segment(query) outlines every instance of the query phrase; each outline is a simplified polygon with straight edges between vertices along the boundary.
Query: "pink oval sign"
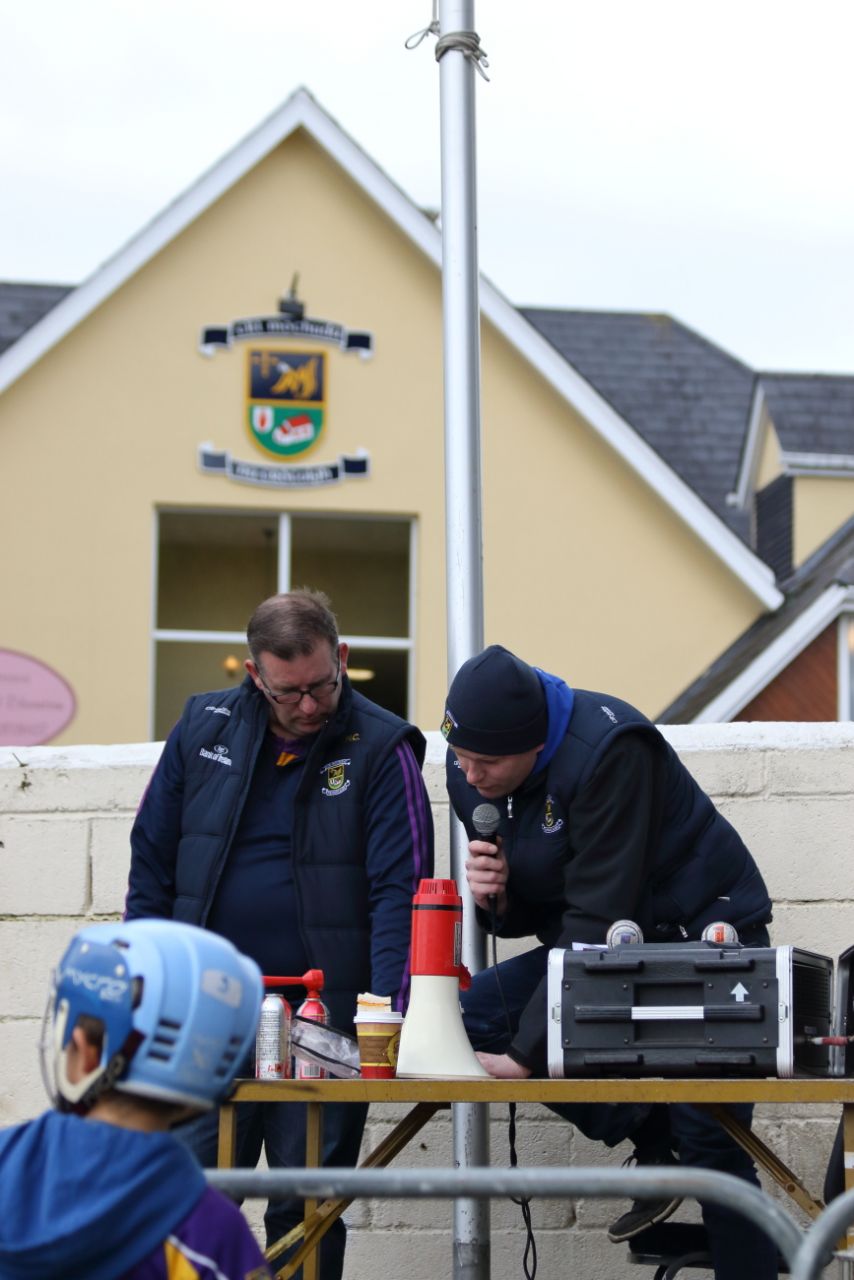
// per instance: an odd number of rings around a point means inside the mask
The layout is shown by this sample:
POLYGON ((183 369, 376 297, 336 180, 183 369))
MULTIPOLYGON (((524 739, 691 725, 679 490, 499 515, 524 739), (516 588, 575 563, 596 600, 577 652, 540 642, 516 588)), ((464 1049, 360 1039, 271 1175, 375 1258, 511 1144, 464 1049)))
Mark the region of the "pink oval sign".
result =
POLYGON ((35 658, 10 650, 0 649, 0 746, 29 746, 45 744, 58 735, 68 724, 75 714, 76 702, 73 691, 63 678, 45 664, 35 658))

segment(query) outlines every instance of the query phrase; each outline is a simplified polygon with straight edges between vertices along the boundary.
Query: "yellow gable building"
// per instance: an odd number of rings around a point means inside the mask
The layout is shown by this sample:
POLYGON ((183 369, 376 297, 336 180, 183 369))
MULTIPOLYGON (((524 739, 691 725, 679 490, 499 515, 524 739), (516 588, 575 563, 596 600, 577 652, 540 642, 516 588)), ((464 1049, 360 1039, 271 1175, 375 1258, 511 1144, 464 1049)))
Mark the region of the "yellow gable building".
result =
MULTIPOLYGON (((0 356, 0 488, 3 516, 0 742, 127 742, 165 736, 189 693, 241 679, 244 627, 252 607, 269 593, 307 584, 329 592, 363 692, 431 729, 438 726, 447 682, 446 651, 440 231, 302 90, 86 282, 67 294, 0 356)), ((771 571, 524 316, 485 281, 482 285, 482 421, 485 635, 581 687, 605 689, 656 715, 757 618, 781 602, 771 571)))

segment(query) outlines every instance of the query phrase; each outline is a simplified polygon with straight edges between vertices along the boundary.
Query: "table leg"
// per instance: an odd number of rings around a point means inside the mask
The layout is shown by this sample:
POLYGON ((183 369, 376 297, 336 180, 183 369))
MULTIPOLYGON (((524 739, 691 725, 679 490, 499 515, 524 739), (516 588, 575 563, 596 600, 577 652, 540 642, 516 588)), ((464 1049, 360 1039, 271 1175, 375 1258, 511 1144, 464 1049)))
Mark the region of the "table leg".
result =
MULTIPOLYGON (((843 1137, 844 1159, 844 1183, 846 1192, 854 1189, 854 1104, 843 1103, 843 1137)), ((846 1246, 847 1250, 854 1250, 854 1223, 847 1229, 846 1246)))
MULTIPOLYGON (((317 1280, 319 1267, 318 1248, 323 1237, 336 1218, 330 1220, 328 1225, 318 1231, 318 1200, 305 1199, 303 1222, 268 1247, 264 1257, 271 1263, 299 1241, 303 1242, 300 1248, 275 1274, 278 1280, 287 1280, 302 1265, 304 1280, 317 1280)), ((322 1160, 323 1120, 322 1103, 309 1100, 306 1104, 306 1142, 305 1165, 307 1169, 320 1167, 322 1160)))
MULTIPOLYGON (((306 1168, 318 1168, 322 1163, 323 1116, 321 1103, 307 1102, 306 1154, 306 1168)), ((318 1248, 320 1239, 304 1261, 303 1270, 304 1280, 318 1280, 318 1248)), ((314 1199, 304 1201, 304 1228, 308 1237, 309 1225, 318 1209, 318 1201, 314 1199)))
MULTIPOLYGON (((309 1216, 307 1201, 305 1221, 266 1250, 265 1257, 271 1262, 302 1237, 302 1244, 284 1266, 275 1273, 278 1280, 288 1280, 307 1259, 316 1258, 316 1251, 324 1235, 352 1202, 352 1199, 326 1200, 309 1216)), ((447 1109, 447 1103, 418 1103, 394 1128, 372 1153, 360 1164, 359 1169, 385 1167, 411 1140, 438 1110, 447 1109)), ((310 1140, 310 1127, 307 1131, 307 1147, 310 1140)), ((309 1167, 309 1155, 307 1150, 307 1167, 309 1167)), ((323 1104, 309 1104, 320 1108, 323 1104)), ((318 1148, 318 1164, 320 1155, 318 1148)))
POLYGON ((220 1107, 219 1118, 217 1160, 218 1168, 234 1168, 236 1156, 237 1128, 237 1108, 235 1103, 225 1103, 220 1107))
POLYGON ((719 1104, 700 1104, 714 1116, 726 1131, 751 1157, 755 1162, 768 1173, 811 1218, 816 1219, 824 1208, 823 1202, 812 1197, 797 1177, 758 1137, 754 1132, 740 1123, 726 1106, 719 1104))

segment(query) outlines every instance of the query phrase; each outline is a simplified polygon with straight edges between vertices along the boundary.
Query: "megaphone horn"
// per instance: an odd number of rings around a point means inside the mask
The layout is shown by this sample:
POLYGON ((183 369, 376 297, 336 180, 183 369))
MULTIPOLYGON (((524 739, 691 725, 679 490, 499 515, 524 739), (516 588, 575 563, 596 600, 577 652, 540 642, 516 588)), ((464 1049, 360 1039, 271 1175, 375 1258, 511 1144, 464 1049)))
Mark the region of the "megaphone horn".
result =
POLYGON ((413 900, 411 962, 412 981, 410 1002, 404 1019, 398 1055, 397 1076, 407 1078, 465 1079, 489 1077, 472 1049, 464 1028, 459 1000, 460 979, 471 981, 468 972, 461 963, 462 933, 462 902, 455 880, 423 879, 413 900))

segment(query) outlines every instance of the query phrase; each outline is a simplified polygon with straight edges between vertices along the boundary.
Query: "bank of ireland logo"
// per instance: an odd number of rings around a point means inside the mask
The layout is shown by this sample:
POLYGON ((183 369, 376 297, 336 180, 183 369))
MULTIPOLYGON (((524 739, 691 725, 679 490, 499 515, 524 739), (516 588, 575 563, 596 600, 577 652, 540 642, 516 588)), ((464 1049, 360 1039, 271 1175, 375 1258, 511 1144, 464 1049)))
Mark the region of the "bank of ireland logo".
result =
POLYGON ((257 446, 276 458, 290 458, 306 452, 318 442, 323 429, 326 405, 326 354, 321 352, 308 353, 282 349, 250 349, 247 354, 247 416, 250 433, 257 446))

